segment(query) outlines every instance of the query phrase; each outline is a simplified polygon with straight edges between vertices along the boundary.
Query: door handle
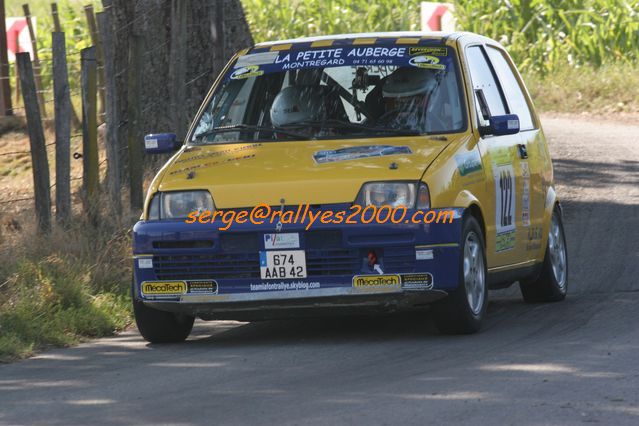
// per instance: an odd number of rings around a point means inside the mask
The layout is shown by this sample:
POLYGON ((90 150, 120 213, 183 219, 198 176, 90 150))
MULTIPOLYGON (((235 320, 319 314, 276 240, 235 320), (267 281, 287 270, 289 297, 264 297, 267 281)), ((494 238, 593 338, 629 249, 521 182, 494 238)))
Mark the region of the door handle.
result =
POLYGON ((519 154, 521 159, 527 159, 528 157, 526 146, 525 144, 518 144, 518 148, 519 154))

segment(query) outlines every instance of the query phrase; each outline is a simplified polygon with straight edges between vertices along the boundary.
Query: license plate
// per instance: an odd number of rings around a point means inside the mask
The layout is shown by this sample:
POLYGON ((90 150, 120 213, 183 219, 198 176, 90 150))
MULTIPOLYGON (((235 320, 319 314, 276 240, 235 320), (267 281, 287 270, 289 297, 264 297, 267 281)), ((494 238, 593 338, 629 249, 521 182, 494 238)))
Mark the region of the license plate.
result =
POLYGON ((307 278, 305 250, 291 250, 289 251, 260 251, 260 267, 262 279, 278 279, 307 278))

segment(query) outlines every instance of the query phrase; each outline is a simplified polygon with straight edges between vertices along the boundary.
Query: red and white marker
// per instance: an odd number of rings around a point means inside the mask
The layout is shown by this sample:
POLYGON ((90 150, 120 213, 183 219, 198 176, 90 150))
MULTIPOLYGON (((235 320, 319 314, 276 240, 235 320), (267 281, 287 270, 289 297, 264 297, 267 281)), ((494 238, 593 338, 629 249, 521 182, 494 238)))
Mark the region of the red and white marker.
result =
MULTIPOLYGON (((33 58, 33 52, 27 24, 26 18, 22 17, 11 17, 6 18, 7 40, 8 61, 15 61, 15 54, 19 52, 29 52, 33 58)), ((33 16, 31 19, 34 27, 34 33, 36 26, 35 19, 33 16)))
POLYGON ((422 31, 445 31, 450 32, 455 30, 454 5, 450 3, 421 2, 421 25, 422 31))

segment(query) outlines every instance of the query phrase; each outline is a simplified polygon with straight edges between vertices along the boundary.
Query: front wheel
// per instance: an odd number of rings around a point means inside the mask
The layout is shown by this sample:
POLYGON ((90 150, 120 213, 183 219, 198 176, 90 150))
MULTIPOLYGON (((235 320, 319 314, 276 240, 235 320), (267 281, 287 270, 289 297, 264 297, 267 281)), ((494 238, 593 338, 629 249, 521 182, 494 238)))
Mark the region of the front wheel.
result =
POLYGON ((142 302, 133 297, 133 302, 134 314, 138 330, 144 339, 151 343, 175 343, 184 341, 188 336, 192 329, 195 317, 162 311, 145 306, 142 302))
POLYGON ((559 210, 555 209, 552 215, 545 255, 540 275, 534 280, 524 281, 520 282, 520 289, 525 302, 529 303, 550 302, 560 301, 565 299, 567 290, 568 264, 566 244, 563 226, 559 210))
POLYGON ((485 246, 481 229, 476 219, 472 216, 465 216, 462 227, 462 244, 460 256, 460 262, 459 285, 457 289, 450 293, 448 297, 433 306, 435 325, 441 333, 450 334, 468 334, 477 332, 481 328, 481 323, 486 311, 488 296, 486 281, 486 271, 485 246))

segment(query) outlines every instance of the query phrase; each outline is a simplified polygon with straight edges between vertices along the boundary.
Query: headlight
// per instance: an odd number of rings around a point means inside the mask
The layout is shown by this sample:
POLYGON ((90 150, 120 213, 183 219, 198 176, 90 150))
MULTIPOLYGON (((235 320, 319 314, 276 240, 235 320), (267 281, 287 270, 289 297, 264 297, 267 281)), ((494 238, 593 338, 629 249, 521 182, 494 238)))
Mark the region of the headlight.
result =
POLYGON ((394 208, 399 207, 425 209, 430 209, 430 200, 428 188, 425 183, 421 183, 407 182, 372 182, 364 184, 360 191, 355 203, 364 207, 371 205, 379 207, 384 205, 388 205, 394 208))
POLYGON ((186 218, 188 214, 194 211, 202 212, 206 210, 213 211, 215 208, 212 198, 209 192, 204 190, 190 191, 162 192, 156 193, 151 202, 149 210, 149 220, 186 218))

